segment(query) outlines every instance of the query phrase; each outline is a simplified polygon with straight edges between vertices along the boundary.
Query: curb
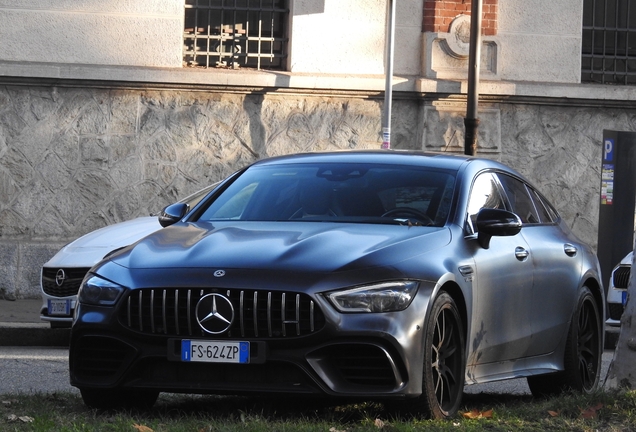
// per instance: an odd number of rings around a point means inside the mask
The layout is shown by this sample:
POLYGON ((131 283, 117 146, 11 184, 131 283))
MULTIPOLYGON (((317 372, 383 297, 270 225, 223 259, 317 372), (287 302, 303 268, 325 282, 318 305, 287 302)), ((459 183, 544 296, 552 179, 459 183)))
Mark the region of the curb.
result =
POLYGON ((45 323, 0 323, 0 346, 49 346, 68 347, 70 339, 70 328, 61 328, 57 329, 51 328, 49 324, 45 323))

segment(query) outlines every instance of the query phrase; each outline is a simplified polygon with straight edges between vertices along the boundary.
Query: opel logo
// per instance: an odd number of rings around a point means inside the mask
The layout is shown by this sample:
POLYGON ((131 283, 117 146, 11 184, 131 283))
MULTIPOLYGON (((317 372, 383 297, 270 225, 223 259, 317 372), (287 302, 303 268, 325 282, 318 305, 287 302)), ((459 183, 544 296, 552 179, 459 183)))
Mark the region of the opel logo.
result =
POLYGON ((55 281, 57 286, 62 286, 66 278, 66 275, 63 269, 59 269, 56 274, 55 281))
POLYGON ((214 276, 217 277, 221 277, 225 276, 225 271, 223 270, 217 270, 214 272, 214 276))
POLYGON ((200 299, 196 306, 196 318, 199 325, 205 332, 212 334, 220 334, 229 330, 234 318, 234 310, 230 300, 221 294, 214 293, 206 295, 200 299))

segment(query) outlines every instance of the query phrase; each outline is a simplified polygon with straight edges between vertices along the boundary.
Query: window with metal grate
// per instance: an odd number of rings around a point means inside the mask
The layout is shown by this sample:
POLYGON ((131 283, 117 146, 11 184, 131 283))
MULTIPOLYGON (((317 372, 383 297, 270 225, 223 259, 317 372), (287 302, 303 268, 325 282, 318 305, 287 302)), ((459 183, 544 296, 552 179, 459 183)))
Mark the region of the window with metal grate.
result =
POLYGON ((609 84, 622 84, 632 85, 636 84, 636 3, 626 0, 584 0, 583 11, 582 46, 582 71, 581 78, 582 82, 591 82, 609 84))
POLYGON ((184 66, 212 68, 234 68, 245 67, 249 68, 283 70, 286 66, 288 38, 288 22, 289 10, 286 0, 185 0, 184 50, 183 55, 184 66))

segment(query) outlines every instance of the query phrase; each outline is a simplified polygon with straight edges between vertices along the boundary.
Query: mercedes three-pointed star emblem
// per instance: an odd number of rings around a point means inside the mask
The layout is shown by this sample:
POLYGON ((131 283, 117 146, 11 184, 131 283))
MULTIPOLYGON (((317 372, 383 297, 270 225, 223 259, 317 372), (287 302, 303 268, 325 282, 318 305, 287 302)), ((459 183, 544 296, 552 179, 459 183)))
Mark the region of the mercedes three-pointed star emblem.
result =
POLYGON ((220 334, 229 330, 234 318, 234 309, 229 299, 221 294, 214 293, 203 296, 196 305, 196 318, 199 325, 205 332, 212 334, 220 334))

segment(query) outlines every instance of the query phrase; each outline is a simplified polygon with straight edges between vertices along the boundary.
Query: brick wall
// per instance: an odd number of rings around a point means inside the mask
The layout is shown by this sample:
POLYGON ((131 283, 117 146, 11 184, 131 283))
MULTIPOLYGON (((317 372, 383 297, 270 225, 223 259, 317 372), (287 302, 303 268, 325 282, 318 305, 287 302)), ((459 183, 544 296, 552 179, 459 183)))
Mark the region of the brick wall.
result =
MULTIPOLYGON (((454 18, 462 14, 467 15, 471 15, 471 0, 424 0, 423 32, 449 32, 449 27, 454 18)), ((498 0, 482 0, 482 35, 492 36, 497 34, 497 22, 498 0)))

